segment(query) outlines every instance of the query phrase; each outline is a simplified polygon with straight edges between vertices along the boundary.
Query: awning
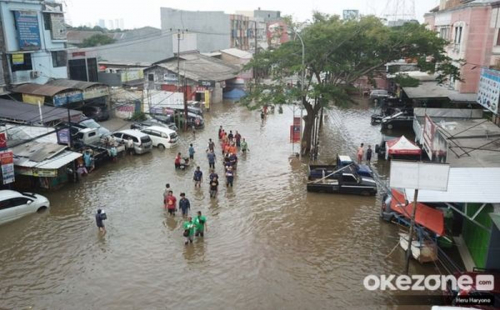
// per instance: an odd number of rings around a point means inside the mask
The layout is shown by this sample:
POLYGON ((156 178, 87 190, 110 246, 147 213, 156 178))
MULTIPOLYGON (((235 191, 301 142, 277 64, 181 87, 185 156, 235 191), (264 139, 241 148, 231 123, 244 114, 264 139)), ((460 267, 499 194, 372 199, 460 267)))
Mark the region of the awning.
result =
POLYGON ((12 91, 16 93, 28 94, 35 95, 52 97, 60 93, 65 92, 76 91, 80 91, 79 89, 72 87, 52 85, 44 84, 45 85, 39 84, 27 83, 14 87, 12 91))
MULTIPOLYGON (((417 204, 417 208, 415 216, 415 222, 420 225, 441 236, 445 234, 444 220, 444 216, 442 212, 419 202, 417 204)), ((391 206, 390 206, 392 210, 400 214, 408 219, 412 216, 413 212, 413 202, 406 206, 406 199, 403 193, 397 190, 393 189, 391 191, 392 195, 391 206)))
POLYGON ((388 158, 388 155, 420 155, 422 150, 411 141, 406 138, 404 135, 399 138, 394 139, 386 142, 386 158, 388 158))
MULTIPOLYGON (((448 186, 448 191, 419 190, 418 197, 418 202, 451 203, 500 203, 500 192, 499 188, 500 180, 500 168, 490 167, 486 168, 450 168, 448 186)), ((406 188, 405 192, 409 200, 413 199, 414 194, 414 190, 406 188)))
MULTIPOLYGON (((57 121, 67 120, 68 116, 68 110, 64 108, 57 108, 41 105, 42 117, 40 117, 40 110, 38 106, 31 104, 23 103, 10 100, 0 99, 0 119, 28 123, 28 124, 35 123, 47 123, 57 121)), ((70 116, 72 120, 79 120, 83 115, 82 111, 69 110, 70 116)))
POLYGON ((83 155, 80 153, 69 151, 64 151, 58 155, 46 160, 42 162, 35 162, 27 159, 23 160, 18 158, 14 158, 14 162, 15 166, 23 167, 28 168, 33 168, 51 170, 56 170, 64 166, 81 157, 83 155))

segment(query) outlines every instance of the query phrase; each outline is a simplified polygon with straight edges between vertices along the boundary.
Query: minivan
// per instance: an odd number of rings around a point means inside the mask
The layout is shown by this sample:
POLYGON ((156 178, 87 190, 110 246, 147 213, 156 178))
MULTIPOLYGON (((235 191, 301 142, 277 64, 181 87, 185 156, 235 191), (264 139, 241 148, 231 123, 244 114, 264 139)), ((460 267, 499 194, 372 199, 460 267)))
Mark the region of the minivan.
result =
POLYGON ((152 141, 150 137, 146 134, 141 132, 142 131, 129 129, 125 130, 118 131, 112 134, 116 141, 126 143, 127 139, 132 139, 134 143, 134 150, 136 154, 143 154, 151 151, 152 147, 152 141))
POLYGON ((177 144, 178 136, 176 132, 168 128, 157 126, 151 126, 140 130, 144 133, 150 136, 151 140, 152 140, 153 146, 160 148, 160 149, 169 148, 177 144))
POLYGON ((42 211, 47 209, 51 206, 49 200, 44 196, 32 193, 22 193, 12 190, 0 190, 0 225, 20 218, 26 215, 42 211))

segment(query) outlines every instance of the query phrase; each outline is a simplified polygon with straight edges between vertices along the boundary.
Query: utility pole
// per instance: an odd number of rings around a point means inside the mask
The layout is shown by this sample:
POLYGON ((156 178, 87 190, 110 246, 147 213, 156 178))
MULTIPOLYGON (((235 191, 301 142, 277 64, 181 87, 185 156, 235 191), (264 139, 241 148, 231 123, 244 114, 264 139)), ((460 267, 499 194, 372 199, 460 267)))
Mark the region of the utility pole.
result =
POLYGON ((412 216, 411 221, 408 238, 408 246, 406 254, 405 274, 408 275, 409 273, 409 265, 411 254, 411 249, 413 238, 413 233, 414 229, 416 212, 417 208, 418 190, 419 189, 415 189, 414 193, 413 208, 412 216))
MULTIPOLYGON (((188 29, 177 29, 177 91, 178 93, 181 87, 180 78, 180 42, 184 33, 188 31, 188 29)), ((184 130, 187 130, 187 114, 188 116, 187 107, 187 88, 185 79, 185 75, 184 77, 183 86, 184 112, 185 117, 184 122, 184 130)), ((170 31, 174 30, 171 27, 170 31)), ((179 129, 180 127, 180 121, 179 123, 179 129)), ((175 111, 174 113, 174 118, 175 116, 175 111)))

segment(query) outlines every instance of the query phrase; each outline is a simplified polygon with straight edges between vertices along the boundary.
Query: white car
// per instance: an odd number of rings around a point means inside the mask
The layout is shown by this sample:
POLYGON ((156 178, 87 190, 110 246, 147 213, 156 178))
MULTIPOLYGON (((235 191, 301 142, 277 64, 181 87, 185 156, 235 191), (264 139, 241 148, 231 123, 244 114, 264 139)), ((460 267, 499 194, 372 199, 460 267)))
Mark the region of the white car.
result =
POLYGON ((178 136, 176 132, 168 128, 157 126, 150 126, 139 131, 148 135, 151 139, 154 146, 160 148, 169 148, 177 144, 178 140, 178 136))
POLYGON ((48 209, 50 206, 49 200, 44 196, 33 193, 22 193, 11 190, 0 190, 0 225, 20 218, 27 215, 48 209))
POLYGON ((143 154, 151 151, 152 147, 152 142, 151 138, 147 135, 138 130, 126 129, 128 130, 123 130, 113 133, 113 136, 118 143, 123 142, 125 143, 128 139, 132 139, 134 143, 134 148, 135 154, 143 154))

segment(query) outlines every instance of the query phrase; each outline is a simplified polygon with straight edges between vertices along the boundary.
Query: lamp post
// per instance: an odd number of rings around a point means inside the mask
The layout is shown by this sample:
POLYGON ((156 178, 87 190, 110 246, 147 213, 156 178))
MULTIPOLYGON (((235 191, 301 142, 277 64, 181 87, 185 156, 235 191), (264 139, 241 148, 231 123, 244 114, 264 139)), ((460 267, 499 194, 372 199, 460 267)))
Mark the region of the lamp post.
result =
MULTIPOLYGON (((294 30, 293 30, 295 34, 296 34, 300 41, 302 46, 302 63, 301 84, 301 96, 302 104, 304 103, 304 94, 305 74, 305 46, 302 38, 300 34, 294 30)), ((300 108, 300 143, 299 154, 299 158, 302 159, 302 142, 303 140, 302 135, 302 131, 303 111, 302 106, 300 108)))

